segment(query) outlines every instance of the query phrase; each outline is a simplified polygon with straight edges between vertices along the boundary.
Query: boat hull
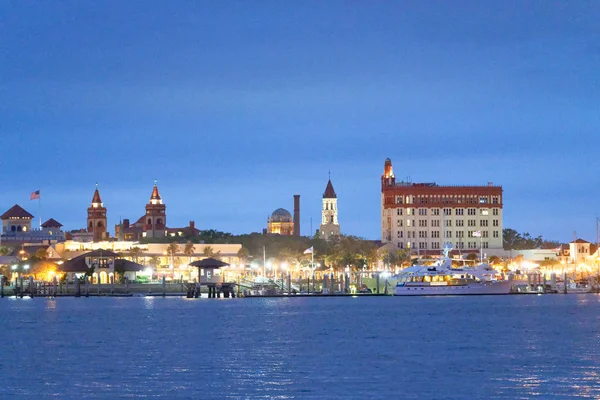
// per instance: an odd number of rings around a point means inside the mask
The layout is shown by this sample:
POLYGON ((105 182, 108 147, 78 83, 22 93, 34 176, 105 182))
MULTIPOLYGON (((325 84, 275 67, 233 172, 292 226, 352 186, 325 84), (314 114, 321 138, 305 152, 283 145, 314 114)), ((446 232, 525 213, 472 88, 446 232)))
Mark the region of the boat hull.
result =
POLYGON ((455 295, 503 295, 510 294, 513 285, 513 281, 500 281, 496 282, 474 283, 463 285, 433 286, 416 286, 399 285, 395 287, 394 296, 432 296, 455 295))

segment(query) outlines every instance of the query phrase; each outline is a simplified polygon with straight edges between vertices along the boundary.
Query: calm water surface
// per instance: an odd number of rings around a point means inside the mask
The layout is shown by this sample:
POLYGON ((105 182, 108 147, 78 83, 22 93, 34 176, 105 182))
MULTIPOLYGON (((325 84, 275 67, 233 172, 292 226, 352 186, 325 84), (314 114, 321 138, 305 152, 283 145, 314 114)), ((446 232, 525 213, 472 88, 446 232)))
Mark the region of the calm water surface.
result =
POLYGON ((118 298, 0 299, 1 342, 0 353, 0 399, 78 399, 153 398, 178 399, 242 398, 321 399, 325 398, 454 399, 492 398, 496 399, 535 398, 545 399, 600 398, 600 297, 592 295, 409 298, 184 299, 180 298, 118 298))

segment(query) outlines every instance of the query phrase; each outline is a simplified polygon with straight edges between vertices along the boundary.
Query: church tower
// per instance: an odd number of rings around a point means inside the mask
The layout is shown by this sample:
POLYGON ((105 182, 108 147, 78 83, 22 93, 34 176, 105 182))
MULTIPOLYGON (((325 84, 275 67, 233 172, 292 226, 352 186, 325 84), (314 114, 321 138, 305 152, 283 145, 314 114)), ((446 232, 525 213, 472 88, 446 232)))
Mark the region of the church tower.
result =
POLYGON ((340 228, 338 220, 338 216, 337 197, 330 179, 329 178, 322 200, 322 221, 320 227, 320 236, 322 239, 329 240, 332 236, 340 235, 340 228))
POLYGON ((106 209, 103 204, 97 186, 96 187, 91 204, 87 211, 88 212, 87 223, 87 230, 89 233, 93 233, 93 241, 101 241, 107 239, 107 224, 106 209))
POLYGON ((143 227, 143 236, 147 238, 163 238, 166 234, 166 206, 163 202, 155 181, 154 187, 149 202, 144 209, 146 209, 145 220, 143 227))

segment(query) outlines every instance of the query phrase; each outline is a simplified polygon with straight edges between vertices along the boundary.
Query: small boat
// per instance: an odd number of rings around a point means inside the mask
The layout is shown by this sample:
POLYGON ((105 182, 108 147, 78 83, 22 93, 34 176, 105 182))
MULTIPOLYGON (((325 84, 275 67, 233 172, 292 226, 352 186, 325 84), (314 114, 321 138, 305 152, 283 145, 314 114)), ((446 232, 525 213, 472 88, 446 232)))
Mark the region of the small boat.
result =
POLYGON ((418 265, 407 268, 397 275, 398 282, 394 290, 394 296, 425 296, 448 295, 498 295, 511 293, 513 282, 511 278, 505 279, 486 263, 475 267, 468 267, 454 268, 448 255, 451 247, 445 246, 441 259, 432 266, 426 266, 418 265))

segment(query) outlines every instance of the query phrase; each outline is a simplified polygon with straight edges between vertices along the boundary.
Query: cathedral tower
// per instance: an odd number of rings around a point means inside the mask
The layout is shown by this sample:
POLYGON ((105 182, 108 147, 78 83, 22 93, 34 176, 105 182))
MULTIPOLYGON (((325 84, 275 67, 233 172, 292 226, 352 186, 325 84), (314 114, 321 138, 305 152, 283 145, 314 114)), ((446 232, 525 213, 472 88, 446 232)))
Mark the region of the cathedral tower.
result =
POLYGON ((93 241, 101 241, 107 239, 107 224, 106 209, 103 204, 97 186, 96 187, 91 204, 87 211, 88 212, 87 223, 87 230, 89 233, 93 233, 93 241))
POLYGON ((149 202, 145 208, 146 210, 145 219, 143 227, 143 236, 147 238, 161 238, 166 236, 166 206, 163 202, 155 181, 155 183, 149 202))
POLYGON ((320 236, 322 239, 329 240, 332 236, 340 235, 340 228, 338 220, 338 216, 337 197, 330 179, 329 178, 322 200, 322 221, 320 227, 320 236))

